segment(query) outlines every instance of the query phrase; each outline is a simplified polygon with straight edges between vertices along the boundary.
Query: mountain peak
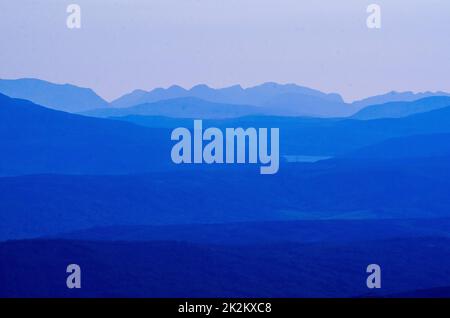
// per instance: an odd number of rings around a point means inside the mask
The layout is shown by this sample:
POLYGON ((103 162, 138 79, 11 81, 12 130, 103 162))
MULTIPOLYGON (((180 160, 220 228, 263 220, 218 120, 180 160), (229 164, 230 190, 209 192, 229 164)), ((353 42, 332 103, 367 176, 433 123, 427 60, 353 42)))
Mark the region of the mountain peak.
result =
POLYGON ((183 92, 187 90, 182 87, 178 85, 173 85, 171 86, 166 90, 174 92, 181 92, 179 91, 183 92))

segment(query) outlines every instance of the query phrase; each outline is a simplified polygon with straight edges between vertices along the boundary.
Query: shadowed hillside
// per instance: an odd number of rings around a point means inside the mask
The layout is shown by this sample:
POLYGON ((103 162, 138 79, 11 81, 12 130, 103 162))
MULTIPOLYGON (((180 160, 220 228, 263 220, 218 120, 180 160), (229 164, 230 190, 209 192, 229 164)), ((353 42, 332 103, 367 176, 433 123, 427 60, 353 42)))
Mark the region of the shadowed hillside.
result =
MULTIPOLYGON (((176 85, 170 87, 166 89, 162 88, 158 88, 148 92, 141 90, 136 90, 119 98, 111 103, 111 106, 123 108, 148 103, 153 103, 165 100, 185 98, 188 97, 195 98, 214 103, 240 105, 245 105, 264 106, 271 115, 277 114, 320 116, 330 117, 337 116, 348 115, 357 110, 352 107, 344 103, 341 96, 335 93, 328 94, 309 88, 291 84, 264 83, 260 85, 243 89, 240 85, 217 89, 211 88, 206 85, 197 85, 188 90, 176 85)), ((182 117, 181 114, 175 117, 182 117)))
MULTIPOLYGON (((221 120, 203 120, 203 127, 209 126, 222 128, 230 127, 280 127, 280 152, 285 155, 309 155, 330 156, 343 155, 369 145, 376 144, 391 138, 418 135, 450 133, 450 106, 440 109, 400 118, 368 120, 338 119, 327 119, 296 117, 250 116, 240 118, 221 120)), ((114 117, 114 119, 126 121, 148 127, 172 129, 176 127, 193 127, 192 119, 178 119, 154 116, 125 116, 123 117, 114 117)))
POLYGON ((278 244, 259 244, 239 247, 177 242, 89 242, 50 240, 17 241, 0 243, 0 296, 7 297, 201 297, 350 297, 397 294, 427 288, 433 288, 450 285, 450 270, 447 265, 450 261, 450 240, 441 238, 394 239, 396 240, 365 241, 349 244, 320 243, 316 244, 282 243, 278 244), (370 291, 366 286, 366 266, 373 263, 379 264, 383 270, 382 289, 370 291), (80 265, 82 272, 82 289, 69 289, 65 286, 67 265, 73 263, 80 265))
POLYGON ((28 174, 33 173, 113 174, 155 170, 171 163, 170 158, 170 131, 161 129, 150 129, 123 122, 85 117, 53 110, 36 105, 26 100, 12 99, 0 94, 0 147, 2 155, 0 157, 0 175, 28 174))
POLYGON ((409 161, 389 162, 342 161, 336 160, 313 164, 287 164, 275 175, 270 176, 260 175, 256 169, 195 169, 187 168, 176 171, 144 175, 116 176, 57 176, 53 175, 0 178, 0 209, 2 212, 0 226, 1 239, 34 237, 97 227, 120 225, 213 223, 274 220, 339 219, 427 218, 448 217, 450 210, 448 160, 424 162, 409 161))

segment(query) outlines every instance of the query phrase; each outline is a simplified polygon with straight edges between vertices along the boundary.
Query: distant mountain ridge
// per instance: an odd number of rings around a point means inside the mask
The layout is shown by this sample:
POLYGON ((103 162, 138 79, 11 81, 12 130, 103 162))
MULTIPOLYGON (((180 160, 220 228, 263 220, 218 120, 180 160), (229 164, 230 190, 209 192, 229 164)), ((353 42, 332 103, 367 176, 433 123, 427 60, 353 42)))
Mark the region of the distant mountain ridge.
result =
POLYGON ((415 93, 410 91, 402 92, 392 91, 385 94, 368 97, 360 100, 355 101, 351 104, 360 109, 367 107, 367 106, 383 104, 393 102, 403 102, 414 101, 425 98, 429 97, 438 96, 450 96, 450 94, 445 92, 440 91, 434 92, 425 92, 415 93))
POLYGON ((190 89, 186 89, 177 85, 174 85, 166 89, 162 88, 157 88, 147 92, 143 90, 136 90, 117 99, 110 103, 112 107, 129 107, 137 104, 150 103, 168 99, 187 97, 194 97, 202 99, 206 101, 233 104, 240 104, 262 106, 269 100, 274 98, 279 95, 288 94, 295 94, 318 97, 327 101, 339 103, 344 103, 342 97, 336 93, 327 94, 316 90, 294 84, 280 84, 269 82, 256 86, 247 88, 243 88, 239 85, 216 89, 210 87, 204 84, 200 84, 195 86, 190 89))
POLYGON ((285 116, 328 117, 332 113, 339 117, 348 115, 351 110, 348 105, 340 103, 328 102, 316 97, 299 95, 297 96, 288 95, 284 96, 280 96, 278 100, 271 102, 266 106, 258 106, 238 104, 231 104, 211 102, 194 97, 186 97, 163 100, 151 103, 146 103, 124 108, 108 108, 92 110, 80 113, 85 115, 97 117, 117 117, 133 115, 150 116, 161 116, 175 118, 227 119, 253 115, 276 116, 285 116))
POLYGON ((402 103, 410 102, 432 97, 450 97, 450 93, 442 92, 425 92, 421 93, 392 91, 386 94, 370 97, 351 103, 346 103, 338 93, 325 93, 318 90, 294 84, 281 84, 270 82, 248 88, 244 88, 238 85, 215 89, 203 84, 197 85, 189 89, 174 85, 168 88, 158 88, 148 91, 139 89, 125 95, 109 103, 96 94, 92 89, 84 88, 69 84, 57 84, 42 80, 29 78, 11 80, 0 78, 0 93, 15 98, 25 99, 46 107, 73 113, 101 114, 100 117, 131 115, 144 115, 165 116, 177 118, 185 117, 212 118, 228 118, 253 115, 292 116, 321 117, 346 117, 354 115, 354 119, 368 119, 398 117, 403 117, 413 113, 433 110, 435 106, 419 108, 411 112, 411 106, 407 109, 399 108, 395 102, 402 103), (135 107, 126 111, 117 111, 113 109, 121 109, 135 107), (382 108, 377 106, 386 105, 382 108))
MULTIPOLYGON (((252 114, 260 114, 292 116, 342 117, 350 115, 356 111, 352 106, 345 103, 340 95, 335 93, 326 94, 317 90, 292 84, 280 84, 270 82, 260 85, 243 89, 240 85, 236 85, 224 88, 215 89, 203 84, 194 86, 190 89, 186 89, 175 85, 166 89, 162 88, 157 88, 148 92, 141 90, 136 90, 119 98, 111 103, 111 106, 115 108, 129 108, 137 105, 158 103, 165 100, 176 100, 181 101, 186 98, 201 100, 211 103, 217 103, 226 105, 245 106, 256 106, 260 108, 253 111, 252 114)), ((249 113, 244 111, 242 114, 235 114, 238 116, 246 115, 249 113)), ((181 113, 175 117, 184 117, 181 113)), ((155 114, 164 116, 163 113, 155 114)))
POLYGON ((391 102, 383 104, 369 106, 362 109, 352 116, 353 119, 368 120, 386 118, 398 118, 434 110, 450 106, 450 96, 432 96, 410 102, 406 101, 396 102, 391 102))
MULTIPOLYGON (((174 85, 166 89, 162 88, 157 88, 150 91, 136 90, 111 102, 111 106, 115 108, 126 108, 142 104, 148 104, 166 100, 186 98, 197 98, 209 102, 227 104, 265 107, 264 111, 258 112, 270 115, 293 116, 334 117, 346 117, 373 105, 378 105, 396 102, 411 102, 430 97, 450 97, 449 93, 439 91, 416 93, 408 91, 404 92, 397 92, 393 91, 385 94, 370 97, 351 103, 346 103, 338 93, 328 93, 294 84, 280 84, 269 82, 257 86, 246 88, 236 85, 224 88, 215 89, 203 84, 197 85, 189 89, 174 85)), ((395 116, 401 117, 415 113, 407 110, 399 110, 395 116)), ((392 117, 385 111, 373 118, 392 117)), ((432 107, 423 111, 434 110, 432 107)), ((161 113, 156 115, 165 116, 161 113)), ((366 118, 353 117, 360 119, 366 118)), ((178 115, 175 117, 184 117, 178 115)))
POLYGON ((37 79, 23 78, 14 80, 6 79, 0 79, 0 93, 13 98, 25 99, 46 107, 67 112, 81 112, 91 109, 104 108, 108 107, 108 103, 99 96, 90 88, 84 88, 69 84, 57 84, 37 79))
POLYGON ((177 98, 159 101, 151 103, 146 103, 124 108, 106 108, 87 111, 82 113, 89 116, 100 117, 116 117, 132 115, 157 116, 164 116, 174 118, 214 118, 218 119, 231 118, 256 114, 264 114, 264 108, 246 105, 238 105, 210 102, 194 97, 187 97, 183 98, 177 98))

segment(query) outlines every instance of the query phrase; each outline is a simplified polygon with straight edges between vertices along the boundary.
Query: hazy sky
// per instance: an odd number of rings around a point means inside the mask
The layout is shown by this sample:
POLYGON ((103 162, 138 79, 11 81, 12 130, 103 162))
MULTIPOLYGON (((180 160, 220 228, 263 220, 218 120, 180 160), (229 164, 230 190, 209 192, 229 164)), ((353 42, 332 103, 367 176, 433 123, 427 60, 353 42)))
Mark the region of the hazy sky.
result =
POLYGON ((340 92, 347 101, 392 90, 450 90, 450 0, 305 0, 70 0, 22 0, 18 1, 0 1, 0 78, 34 77, 60 83, 69 83, 92 88, 103 97, 110 100, 136 88, 149 89, 177 84, 188 88, 200 82, 217 88, 238 83, 245 87, 269 81, 284 83, 295 83, 329 92, 340 92), (372 3, 380 4, 382 11, 382 29, 368 29, 366 25, 366 7, 372 3), (66 6, 74 2, 81 6, 81 29, 67 29, 66 24, 66 6))

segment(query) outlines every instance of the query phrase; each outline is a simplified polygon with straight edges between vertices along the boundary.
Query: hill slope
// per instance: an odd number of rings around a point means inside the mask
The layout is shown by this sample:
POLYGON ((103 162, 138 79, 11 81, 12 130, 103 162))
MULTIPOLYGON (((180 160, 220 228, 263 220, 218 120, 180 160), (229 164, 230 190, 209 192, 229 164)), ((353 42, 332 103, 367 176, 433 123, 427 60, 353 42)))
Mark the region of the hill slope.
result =
MULTIPOLYGON (((366 146, 397 137, 425 134, 431 134, 450 133, 450 106, 431 111, 412 115, 407 117, 370 120, 309 118, 295 117, 251 116, 222 120, 204 120, 202 124, 205 128, 209 126, 222 128, 231 127, 280 127, 280 152, 284 155, 298 155, 331 156, 342 155, 366 146)), ((162 117, 158 116, 140 116, 132 115, 113 118, 134 123, 148 127, 172 129, 176 127, 192 127, 192 119, 162 117)))
POLYGON ((0 243, 0 297, 215 297, 350 297, 397 294, 420 289, 428 289, 450 285, 450 240, 438 237, 425 238, 408 238, 374 241, 364 241, 349 245, 343 244, 257 244, 239 247, 177 242, 83 242, 68 240, 37 240, 0 243), (383 270, 383 288, 378 290, 368 290, 365 284, 367 264, 379 263, 383 270), (67 265, 75 262, 82 267, 82 289, 69 289, 65 286, 67 265))
POLYGON ((436 96, 450 96, 448 93, 439 91, 437 92, 429 92, 415 93, 410 91, 404 92, 399 92, 393 91, 388 93, 380 95, 368 97, 361 100, 356 101, 351 104, 358 108, 362 108, 373 105, 377 105, 394 102, 402 102, 413 101, 429 97, 436 96))
POLYGON ((426 158, 434 158, 438 157, 443 158, 450 158, 450 134, 431 134, 427 135, 416 135, 389 139, 373 145, 370 145, 349 154, 353 158, 388 159, 426 158))
POLYGON ((25 100, 13 99, 0 94, 0 147, 1 151, 0 162, 0 175, 36 173, 71 173, 82 174, 122 173, 138 171, 148 171, 161 167, 170 162, 170 132, 162 129, 152 129, 118 121, 93 118, 61 112, 42 107, 25 100))
MULTIPOLYGON (((297 116, 301 115, 308 116, 318 116, 323 117, 346 116, 352 114, 356 110, 350 105, 344 103, 340 95, 336 94, 328 94, 312 89, 292 84, 265 83, 261 85, 245 89, 238 85, 220 89, 214 89, 204 85, 198 85, 188 90, 178 86, 169 87, 168 89, 158 88, 148 92, 141 90, 136 90, 129 94, 125 95, 111 103, 112 107, 126 108, 140 104, 151 104, 160 102, 166 100, 176 100, 181 101, 185 98, 196 98, 204 102, 216 103, 224 105, 233 105, 234 109, 238 105, 245 105, 264 106, 264 110, 257 109, 250 112, 245 112, 232 116, 226 117, 236 117, 248 114, 267 114, 274 115, 297 116)), ((152 115, 171 116, 161 112, 153 112, 152 115)), ((202 115, 201 113, 198 117, 205 118, 215 118, 208 114, 202 115)), ((193 117, 189 115, 178 114, 174 117, 193 117)))
POLYGON ((82 176, 46 175, 0 178, 0 239, 26 238, 97 227, 120 225, 141 225, 242 222, 250 221, 344 219, 449 217, 450 199, 448 195, 450 169, 447 160, 440 162, 416 162, 409 160, 396 163, 368 163, 358 161, 326 161, 314 164, 284 164, 278 174, 269 177, 259 175, 256 169, 194 169, 185 167, 179 171, 152 173, 144 175, 102 176, 82 176))
POLYGON ((432 96, 434 97, 429 97, 410 102, 392 102, 378 105, 374 105, 364 108, 352 116, 352 118, 357 119, 365 120, 383 118, 396 118, 405 117, 413 114, 426 112, 429 111, 450 106, 450 96, 432 96))
POLYGON ((13 80, 0 79, 0 93, 15 98, 25 99, 44 106, 54 109, 69 112, 80 112, 92 109, 108 107, 108 103, 96 94, 95 92, 88 88, 83 88, 68 84, 56 84, 41 80, 25 78, 13 80))
POLYGON ((323 100, 333 102, 343 102, 342 98, 337 94, 328 94, 309 88, 291 84, 264 83, 264 84, 244 89, 239 85, 218 89, 211 88, 203 84, 195 86, 188 90, 176 85, 170 87, 166 89, 162 88, 157 88, 148 92, 141 90, 136 90, 117 99, 110 104, 114 107, 128 107, 144 103, 150 103, 170 99, 186 97, 195 97, 207 101, 219 103, 253 105, 262 105, 269 100, 277 96, 285 94, 296 94, 321 98, 323 100))

